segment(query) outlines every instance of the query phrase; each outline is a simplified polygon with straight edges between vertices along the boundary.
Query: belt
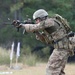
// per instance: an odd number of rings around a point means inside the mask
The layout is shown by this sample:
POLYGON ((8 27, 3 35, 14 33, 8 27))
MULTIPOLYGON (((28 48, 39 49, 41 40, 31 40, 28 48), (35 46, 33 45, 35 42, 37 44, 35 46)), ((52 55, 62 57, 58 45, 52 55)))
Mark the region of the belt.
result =
POLYGON ((58 49, 69 49, 69 48, 68 44, 69 46, 68 42, 63 43, 65 42, 62 41, 60 41, 55 44, 54 45, 55 48, 58 49))

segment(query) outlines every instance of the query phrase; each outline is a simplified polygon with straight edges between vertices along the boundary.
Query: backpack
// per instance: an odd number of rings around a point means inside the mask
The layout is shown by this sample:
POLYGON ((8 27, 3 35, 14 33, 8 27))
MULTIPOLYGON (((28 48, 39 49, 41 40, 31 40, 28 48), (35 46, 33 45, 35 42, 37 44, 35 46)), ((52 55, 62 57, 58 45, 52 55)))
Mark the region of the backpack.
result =
POLYGON ((60 22, 61 22, 65 29, 66 29, 67 33, 70 32, 71 28, 69 24, 66 19, 59 15, 60 14, 56 14, 52 17, 54 18, 60 22))

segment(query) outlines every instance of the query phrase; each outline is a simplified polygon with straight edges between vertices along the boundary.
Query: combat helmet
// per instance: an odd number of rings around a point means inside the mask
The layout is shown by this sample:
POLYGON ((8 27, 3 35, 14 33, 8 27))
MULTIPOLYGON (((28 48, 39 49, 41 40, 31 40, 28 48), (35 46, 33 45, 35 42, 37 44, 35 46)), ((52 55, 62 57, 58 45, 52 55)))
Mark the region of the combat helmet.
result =
POLYGON ((34 20, 38 18, 42 18, 49 15, 48 14, 44 9, 40 9, 36 11, 35 11, 33 15, 33 18, 34 20))

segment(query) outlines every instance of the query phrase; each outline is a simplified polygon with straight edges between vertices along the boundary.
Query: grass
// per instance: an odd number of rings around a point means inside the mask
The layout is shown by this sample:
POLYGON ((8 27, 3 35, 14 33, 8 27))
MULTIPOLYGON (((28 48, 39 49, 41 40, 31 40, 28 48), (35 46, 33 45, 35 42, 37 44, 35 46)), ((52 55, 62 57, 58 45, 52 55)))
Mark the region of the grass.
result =
MULTIPOLYGON (((8 51, 6 51, 6 49, 0 47, 0 73, 4 72, 8 73, 9 72, 12 74, 7 74, 8 75, 45 75, 46 67, 46 63, 40 63, 42 64, 38 63, 37 65, 37 59, 36 55, 31 55, 31 54, 27 56, 22 56, 20 59, 21 64, 17 64, 23 68, 19 70, 10 69, 9 66, 6 65, 10 63, 9 55, 10 57, 10 52, 8 51), (23 63, 23 64, 22 65, 22 63, 23 63), (27 65, 28 65, 28 66, 27 67, 27 65)), ((67 65, 65 69, 66 75, 75 75, 75 64, 74 63, 71 63, 67 64, 67 65)), ((15 65, 14 64, 14 66, 15 66, 15 65)), ((2 74, 1 73, 1 75, 2 75, 2 74)), ((6 75, 6 74, 5 74, 5 75, 6 75)))
POLYGON ((25 64, 31 66, 35 66, 37 62, 37 59, 36 55, 34 55, 28 54, 30 55, 23 56, 20 58, 21 62, 25 65, 25 64))
POLYGON ((10 63, 10 59, 9 54, 10 54, 8 50, 7 52, 6 49, 0 47, 0 65, 5 64, 9 64, 10 63))
MULTIPOLYGON (((20 56, 18 62, 21 63, 25 65, 31 66, 35 66, 37 61, 37 56, 33 54, 34 55, 29 54, 28 55, 24 55, 20 56)), ((0 65, 6 65, 4 64, 9 65, 10 65, 10 50, 6 50, 5 48, 1 48, 0 46, 0 65)), ((13 61, 11 62, 15 63, 16 61, 16 55, 14 53, 13 61)))

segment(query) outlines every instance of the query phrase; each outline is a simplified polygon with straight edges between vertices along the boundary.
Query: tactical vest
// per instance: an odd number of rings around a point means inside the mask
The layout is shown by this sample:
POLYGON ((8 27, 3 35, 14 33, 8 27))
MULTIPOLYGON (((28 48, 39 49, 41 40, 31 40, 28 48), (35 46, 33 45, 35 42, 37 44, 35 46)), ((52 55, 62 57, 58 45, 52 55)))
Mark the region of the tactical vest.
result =
POLYGON ((58 14, 56 14, 55 13, 54 18, 61 22, 65 29, 67 33, 71 30, 71 28, 67 20, 58 14))
MULTIPOLYGON (((45 41, 47 44, 53 45, 55 48, 57 48, 57 49, 65 49, 70 51, 71 55, 74 55, 74 52, 72 50, 73 50, 73 46, 70 44, 69 39, 68 37, 65 37, 63 39, 57 42, 57 40, 58 40, 64 36, 65 35, 70 31, 70 27, 68 26, 68 28, 66 28, 67 27, 66 24, 64 23, 64 25, 63 25, 63 23, 56 18, 54 17, 52 18, 54 21, 55 22, 55 25, 48 28, 46 28, 43 30, 44 34, 47 34, 45 35, 45 41), (56 42, 55 44, 53 42, 56 42), (65 25, 65 26, 64 26, 65 25)), ((65 21, 67 23, 66 21, 65 21)))

